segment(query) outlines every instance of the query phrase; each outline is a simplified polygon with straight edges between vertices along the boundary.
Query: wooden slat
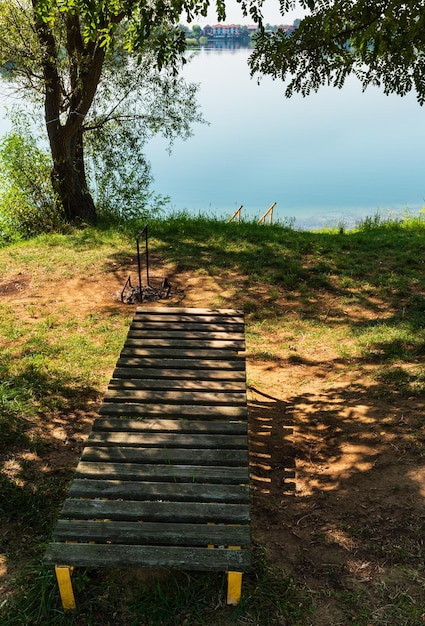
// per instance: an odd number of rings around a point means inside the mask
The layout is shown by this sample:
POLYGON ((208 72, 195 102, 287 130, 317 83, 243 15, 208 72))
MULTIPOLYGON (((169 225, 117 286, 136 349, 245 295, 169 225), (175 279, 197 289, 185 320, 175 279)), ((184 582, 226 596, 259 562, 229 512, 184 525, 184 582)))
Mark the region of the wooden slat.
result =
POLYGON ((195 331, 211 332, 213 333, 217 332, 244 333, 244 326, 243 322, 235 323, 210 323, 206 324, 201 322, 195 322, 191 321, 190 323, 177 321, 172 322, 168 319, 157 320, 153 321, 138 321, 136 317, 130 325, 130 331, 137 330, 152 331, 188 331, 186 330, 195 331))
MULTIPOLYGON (((166 306, 162 307, 156 307, 152 310, 156 316, 162 315, 171 316, 178 314, 180 320, 184 314, 195 316, 213 315, 220 315, 229 318, 235 316, 243 316, 243 312, 234 309, 226 308, 218 308, 214 309, 210 308, 192 307, 171 307, 166 306)), ((145 307, 138 306, 136 309, 136 315, 149 315, 151 314, 145 307)))
POLYGON ((187 454, 187 450, 197 450, 201 449, 220 450, 226 449, 230 450, 239 449, 247 449, 247 439, 245 435, 234 435, 185 433, 176 432, 172 433, 157 432, 153 431, 135 433, 126 431, 110 432, 96 432, 92 431, 87 442, 86 447, 99 446, 128 446, 141 448, 144 452, 145 447, 158 447, 162 449, 168 450, 176 448, 180 449, 187 454))
POLYGON ((205 502, 249 503, 249 485, 228 485, 183 483, 169 482, 171 483, 157 482, 135 481, 103 480, 74 479, 69 492, 70 497, 91 498, 101 497, 109 499, 140 500, 163 500, 188 502, 192 501, 205 502))
POLYGON ((122 544, 180 545, 203 546, 210 544, 215 545, 233 545, 244 546, 250 544, 250 533, 249 526, 233 525, 179 524, 147 522, 142 523, 136 522, 116 522, 108 521, 100 523, 93 520, 59 520, 55 529, 53 537, 57 541, 77 541, 81 542, 94 541, 101 543, 112 542, 122 544))
POLYGON ((157 328, 147 329, 141 328, 134 329, 130 327, 127 337, 131 339, 139 339, 142 345, 146 339, 161 339, 166 341, 181 340, 189 340, 193 343, 197 344, 198 340, 200 345, 206 340, 239 342, 243 344, 245 340, 244 332, 230 332, 227 330, 212 332, 209 324, 203 331, 187 330, 176 330, 157 328))
POLYGON ((234 370, 226 369, 195 369, 194 361, 191 368, 178 368, 174 369, 161 367, 159 363, 157 368, 145 366, 140 360, 132 359, 119 359, 122 364, 128 364, 114 369, 113 376, 114 379, 123 379, 127 378, 136 379, 164 379, 183 380, 214 381, 245 381, 245 372, 244 368, 238 368, 234 370))
POLYGON ((138 367, 157 368, 161 370, 171 369, 175 370, 179 369, 192 370, 196 367, 200 370, 236 370, 245 371, 245 361, 244 357, 240 356, 223 355, 222 351, 216 351, 206 359, 200 354, 198 359, 195 352, 191 358, 178 355, 174 358, 168 357, 157 357, 159 358, 149 357, 143 358, 143 363, 141 363, 141 359, 137 357, 137 352, 128 350, 117 360, 117 367, 138 367), (216 360, 212 357, 216 354, 216 360))
POLYGON ((188 361, 186 365, 190 365, 192 370, 194 365, 193 360, 213 361, 216 360, 225 360, 231 364, 238 358, 240 359, 239 348, 232 348, 232 350, 227 350, 214 348, 208 349, 197 349, 192 346, 186 347, 175 347, 165 344, 154 346, 144 346, 139 342, 138 346, 125 344, 119 356, 131 358, 134 357, 146 359, 158 359, 188 360, 192 359, 192 362, 188 361))
POLYGON ((190 464, 182 466, 177 465, 172 467, 168 464, 161 465, 149 464, 84 462, 80 461, 76 469, 76 478, 112 479, 121 480, 152 480, 168 482, 180 482, 218 484, 247 484, 249 480, 247 474, 247 468, 218 466, 202 466, 190 464))
POLYGON ((150 311, 138 307, 135 312, 134 321, 164 321, 186 323, 197 322, 201 322, 209 324, 220 323, 228 324, 237 323, 243 323, 244 319, 243 312, 227 309, 218 309, 214 310, 210 309, 180 308, 181 307, 171 308, 156 308, 150 311))
POLYGON ((240 392, 246 394, 246 386, 244 380, 222 380, 218 381, 210 380, 188 380, 184 381, 170 378, 152 379, 144 377, 140 379, 134 379, 112 378, 109 383, 108 389, 114 389, 118 388, 123 389, 178 391, 184 390, 185 391, 228 392, 240 392))
POLYGON ((239 341, 227 340, 199 340, 181 339, 169 340, 157 338, 141 339, 128 338, 125 342, 120 355, 130 355, 130 350, 138 350, 137 356, 157 356, 175 358, 197 358, 206 360, 211 359, 228 359, 232 360, 237 356, 241 356, 245 349, 245 344, 239 341))
POLYGON ((188 460, 188 455, 196 459, 197 465, 221 466, 219 465, 236 466, 242 466, 248 463, 247 450, 217 449, 192 449, 189 453, 189 449, 158 448, 120 447, 117 445, 111 445, 111 447, 92 447, 88 446, 84 448, 81 459, 85 461, 114 463, 115 462, 140 463, 168 463, 173 466, 178 465, 186 465, 188 460))
POLYGON ((247 571, 251 564, 251 555, 249 551, 243 550, 219 549, 215 550, 192 547, 188 548, 176 546, 159 547, 126 545, 86 544, 75 544, 53 543, 48 546, 44 560, 46 564, 57 565, 63 564, 72 566, 95 567, 132 567, 165 568, 200 571, 247 571))
POLYGON ((224 339, 220 340, 208 339, 196 339, 198 340, 187 339, 169 338, 165 340, 160 338, 154 338, 134 339, 130 338, 125 341, 125 348, 161 348, 180 348, 188 350, 193 349, 196 343, 196 352, 207 350, 234 350, 236 351, 243 350, 244 343, 240 341, 224 339))
POLYGON ((235 325, 243 323, 243 316, 235 315, 230 316, 215 314, 209 314, 195 315, 190 313, 174 315, 170 313, 168 314, 136 313, 132 322, 139 323, 182 323, 189 327, 192 324, 202 324, 206 326, 212 324, 230 324, 235 325))
POLYGON ((242 504, 183 502, 131 501, 101 500, 103 499, 90 500, 67 498, 61 511, 61 518, 82 519, 99 519, 135 521, 160 521, 176 523, 181 522, 228 523, 232 524, 249 523, 249 505, 242 504))
POLYGON ((144 420, 123 420, 119 418, 97 418, 93 424, 93 432, 111 431, 138 432, 153 431, 157 433, 165 432, 172 433, 193 433, 238 435, 247 434, 247 423, 236 421, 216 421, 210 422, 206 421, 184 420, 168 420, 164 419, 144 420))
POLYGON ((165 404, 219 406, 243 406, 246 402, 246 396, 245 392, 227 392, 187 391, 145 390, 113 388, 107 391, 104 397, 104 402, 129 402, 147 405, 160 403, 165 404))
POLYGON ((176 405, 158 404, 146 405, 126 403, 120 403, 104 402, 99 409, 99 415, 122 416, 137 416, 141 417, 164 416, 179 418, 189 418, 222 419, 226 417, 233 419, 247 419, 247 408, 244 406, 213 406, 201 405, 197 406, 189 405, 176 405))

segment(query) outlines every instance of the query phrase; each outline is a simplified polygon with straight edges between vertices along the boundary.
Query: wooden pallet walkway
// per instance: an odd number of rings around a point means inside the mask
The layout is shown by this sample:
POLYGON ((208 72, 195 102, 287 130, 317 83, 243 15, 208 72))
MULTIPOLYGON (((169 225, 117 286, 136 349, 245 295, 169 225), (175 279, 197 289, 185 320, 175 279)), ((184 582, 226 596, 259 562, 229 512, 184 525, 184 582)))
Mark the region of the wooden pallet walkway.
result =
POLYGON ((251 567, 247 418, 243 315, 237 311, 181 308, 138 308, 100 410, 84 449, 43 562, 55 566, 63 607, 68 610, 76 607, 71 578, 73 566, 171 568, 185 570, 228 571, 228 604, 237 604, 241 594, 242 573, 251 567))

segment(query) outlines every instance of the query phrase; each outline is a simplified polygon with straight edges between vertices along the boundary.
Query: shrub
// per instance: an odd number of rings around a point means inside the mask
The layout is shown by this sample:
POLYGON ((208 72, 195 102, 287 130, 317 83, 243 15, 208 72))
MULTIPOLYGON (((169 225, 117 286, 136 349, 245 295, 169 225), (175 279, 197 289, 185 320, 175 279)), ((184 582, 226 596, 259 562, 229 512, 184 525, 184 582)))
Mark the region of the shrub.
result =
POLYGON ((27 238, 36 234, 57 230, 63 222, 63 216, 56 203, 50 181, 51 159, 48 153, 37 146, 37 142, 31 132, 28 122, 23 115, 21 120, 13 120, 12 130, 3 137, 0 142, 0 241, 11 241, 21 238, 27 238))

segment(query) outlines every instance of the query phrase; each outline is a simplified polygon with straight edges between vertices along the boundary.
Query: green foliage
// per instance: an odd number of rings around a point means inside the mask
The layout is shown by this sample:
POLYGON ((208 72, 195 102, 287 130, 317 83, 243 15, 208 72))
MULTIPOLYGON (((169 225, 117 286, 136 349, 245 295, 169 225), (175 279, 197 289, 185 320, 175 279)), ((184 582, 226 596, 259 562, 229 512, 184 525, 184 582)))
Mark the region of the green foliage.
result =
POLYGON ((196 101, 196 85, 173 77, 170 71, 157 72, 152 55, 147 55, 137 64, 122 50, 106 58, 103 78, 98 88, 93 107, 83 125, 89 188, 98 207, 99 216, 126 220, 153 216, 167 203, 167 199, 153 193, 151 186, 153 182, 150 165, 144 156, 145 145, 153 135, 161 134, 168 140, 170 147, 176 135, 184 139, 191 135, 191 124, 204 122, 196 101))
POLYGON ((22 111, 13 117, 13 129, 0 140, 0 241, 10 241, 20 237, 29 237, 42 232, 50 232, 58 229, 62 223, 63 217, 55 201, 50 181, 51 159, 48 153, 38 147, 36 138, 31 133, 29 122, 22 111))
MULTIPOLYGON (((75 223, 95 222, 97 216, 91 193, 96 196, 102 216, 129 218, 146 215, 147 207, 164 205, 164 200, 150 192, 151 174, 143 154, 144 143, 154 134, 161 133, 171 141, 177 136, 185 138, 190 134, 190 125, 201 120, 194 96, 196 87, 176 79, 175 74, 182 64, 181 53, 184 47, 184 33, 174 26, 174 19, 183 7, 173 2, 166 6, 161 2, 150 4, 112 0, 96 3, 79 0, 36 0, 32 3, 0 0, 0 67, 11 88, 18 88, 28 97, 37 102, 44 101, 45 119, 52 159, 52 181, 68 222, 75 223), (90 174, 90 180, 86 180, 86 169, 90 174)), ((19 198, 13 211, 23 216, 29 212, 27 205, 19 198)), ((32 216, 26 235, 40 231, 32 216)), ((45 204, 44 231, 49 230, 51 218, 45 204)), ((191 9, 200 10, 202 4, 190 2, 191 9)), ((8 234, 16 229, 13 223, 8 229, 8 234)))
POLYGON ((216 6, 218 16, 223 19, 225 15, 225 0, 206 1, 202 0, 170 0, 166 2, 159 0, 147 3, 136 0, 104 0, 100 2, 93 2, 86 0, 36 0, 35 5, 37 17, 45 23, 51 23, 58 20, 58 10, 65 15, 78 15, 83 27, 82 34, 85 42, 98 42, 100 46, 108 50, 113 49, 116 42, 117 24, 125 24, 124 48, 129 52, 143 55, 147 48, 153 51, 158 68, 172 67, 176 75, 182 60, 182 55, 185 50, 185 35, 177 24, 182 13, 190 23, 198 15, 206 16, 210 4, 216 6))
POLYGON ((260 72, 284 80, 291 78, 286 88, 287 97, 298 91, 304 96, 326 84, 342 87, 347 77, 352 73, 361 81, 364 89, 369 85, 382 85, 386 94, 393 92, 403 95, 415 89, 420 105, 425 102, 425 40, 423 36, 425 20, 425 10, 423 2, 403 2, 399 0, 385 0, 378 2, 367 0, 346 1, 342 0, 286 0, 281 3, 282 13, 299 6, 310 12, 299 22, 299 28, 289 36, 282 31, 271 35, 263 31, 256 39, 256 48, 250 62, 252 72, 260 72))

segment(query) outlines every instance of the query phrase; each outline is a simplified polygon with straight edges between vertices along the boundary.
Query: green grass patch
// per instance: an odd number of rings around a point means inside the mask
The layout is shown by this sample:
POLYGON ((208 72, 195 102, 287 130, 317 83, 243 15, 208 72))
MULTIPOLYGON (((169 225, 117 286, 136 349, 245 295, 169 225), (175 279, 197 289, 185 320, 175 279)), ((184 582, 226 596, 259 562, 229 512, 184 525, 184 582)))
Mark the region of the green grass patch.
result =
MULTIPOLYGON (((129 576, 95 571, 77 571, 73 580, 80 605, 75 615, 63 615, 53 572, 39 563, 79 455, 81 429, 88 424, 102 396, 122 346, 134 308, 73 305, 72 300, 57 302, 56 288, 70 285, 78 297, 78 286, 90 279, 102 285, 117 270, 135 266, 135 236, 143 224, 131 223, 116 229, 98 227, 39 237, 0 249, 0 427, 0 524, 4 531, 1 547, 9 563, 22 563, 7 597, 0 601, 0 620, 5 626, 35 624, 168 624, 218 624, 304 625, 311 622, 320 594, 308 591, 300 579, 291 579, 258 556, 252 573, 245 576, 241 605, 233 608, 225 606, 224 576, 177 574, 136 582, 129 576), (14 301, 8 287, 22 283, 23 299, 19 290, 14 301), (55 454, 65 461, 61 464, 50 462, 55 454)), ((149 222, 150 242, 154 268, 165 266, 178 277, 185 272, 221 287, 220 306, 243 309, 246 316, 248 356, 254 362, 263 361, 270 370, 293 365, 303 370, 308 381, 310 364, 317 364, 317 354, 331 354, 323 369, 328 384, 342 371, 365 372, 374 383, 370 398, 405 398, 421 408, 425 394, 425 221, 411 218, 394 222, 372 218, 351 231, 302 232, 281 224, 231 223, 183 214, 149 222)), ((399 595, 380 595, 379 606, 356 590, 331 594, 342 620, 334 623, 420 624, 422 620, 418 598, 401 585, 399 595)), ((397 438, 398 450, 421 457, 424 439, 422 424, 411 423, 410 431, 397 438)), ((379 552, 375 535, 369 539, 376 551, 370 557, 402 559, 395 545, 379 552)), ((403 557, 406 567, 411 559, 406 549, 403 557)), ((414 565, 418 581, 421 566, 414 565)))
POLYGON ((112 615, 115 623, 126 625, 166 626, 225 626, 251 624, 274 626, 287 623, 296 626, 304 626, 311 611, 311 600, 306 592, 292 580, 270 566, 260 553, 257 557, 254 574, 244 574, 244 593, 241 603, 237 607, 226 606, 227 583, 225 574, 170 572, 146 572, 140 581, 136 572, 128 570, 92 570, 76 569, 73 576, 73 586, 78 599, 78 606, 75 612, 64 613, 59 600, 53 568, 47 568, 37 564, 26 567, 17 581, 18 591, 13 600, 6 601, 1 612, 2 626, 62 626, 109 624, 112 615))

